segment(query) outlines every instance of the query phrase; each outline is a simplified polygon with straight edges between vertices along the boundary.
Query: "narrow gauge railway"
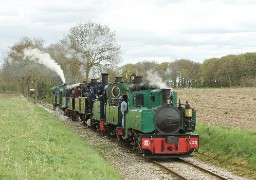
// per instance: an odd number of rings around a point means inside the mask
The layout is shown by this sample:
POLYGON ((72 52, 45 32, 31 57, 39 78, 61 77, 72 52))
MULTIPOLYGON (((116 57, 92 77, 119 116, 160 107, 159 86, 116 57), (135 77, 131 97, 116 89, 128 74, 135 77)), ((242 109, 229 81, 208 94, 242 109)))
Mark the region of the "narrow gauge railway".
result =
POLYGON ((183 159, 179 159, 179 161, 181 161, 183 163, 187 164, 196 168, 203 172, 204 172, 213 176, 220 179, 228 179, 214 172, 207 169, 203 168, 202 167, 192 163, 188 161, 186 161, 183 159))
POLYGON ((219 179, 221 180, 230 179, 222 176, 217 173, 213 172, 212 171, 201 167, 197 165, 187 161, 179 158, 180 159, 175 159, 175 160, 170 162, 167 161, 163 162, 159 161, 151 160, 151 164, 152 163, 162 169, 168 173, 173 175, 178 179, 182 179, 186 180, 191 179, 212 179, 210 180, 219 179), (182 172, 181 170, 182 168, 182 172))
POLYGON ((182 175, 181 176, 181 172, 180 174, 173 170, 169 168, 164 165, 161 164, 161 163, 154 161, 152 161, 153 164, 157 166, 164 171, 166 171, 168 174, 175 175, 173 176, 180 180, 187 180, 187 178, 182 175))
MULTIPOLYGON (((146 162, 151 163, 162 170, 162 172, 166 172, 173 179, 179 179, 183 180, 194 179, 229 179, 209 170, 185 160, 178 158, 180 159, 165 160, 161 161, 150 159, 146 159, 146 162), (191 169, 188 170, 188 167, 184 168, 184 166, 190 166, 191 169), (177 171, 177 167, 181 167, 179 166, 183 166, 183 168, 179 168, 177 171), (196 176, 191 175, 195 172, 196 176), (185 169, 181 172, 180 169, 185 169), (185 174, 184 171, 188 171, 185 174), (197 171, 199 170, 200 172, 197 171)), ((48 104, 40 101, 37 103, 43 106, 47 109, 51 111, 54 111, 52 107, 52 104, 48 104)), ((135 153, 136 156, 140 156, 137 151, 132 151, 132 147, 131 146, 129 150, 123 146, 121 146, 123 151, 127 153, 135 153)), ((116 139, 110 138, 110 141, 115 142, 113 143, 117 142, 116 139)), ((82 124, 79 125, 83 126, 82 124)))
POLYGON ((52 104, 49 104, 45 102, 41 101, 37 101, 37 103, 50 110, 53 110, 54 111, 52 104))
POLYGON ((121 77, 117 77, 114 83, 109 83, 107 73, 102 73, 102 81, 98 83, 97 79, 93 79, 89 82, 85 82, 76 84, 64 84, 53 88, 53 104, 54 108, 59 108, 63 111, 65 115, 72 118, 72 120, 80 119, 84 124, 92 129, 96 130, 108 135, 115 135, 119 141, 124 141, 128 144, 132 145, 134 149, 137 149, 148 158, 175 158, 188 156, 199 148, 199 135, 194 133, 196 125, 196 112, 187 101, 183 105, 178 98, 177 93, 169 89, 164 89, 152 84, 142 83, 142 76, 132 76, 129 82, 124 82, 121 77))

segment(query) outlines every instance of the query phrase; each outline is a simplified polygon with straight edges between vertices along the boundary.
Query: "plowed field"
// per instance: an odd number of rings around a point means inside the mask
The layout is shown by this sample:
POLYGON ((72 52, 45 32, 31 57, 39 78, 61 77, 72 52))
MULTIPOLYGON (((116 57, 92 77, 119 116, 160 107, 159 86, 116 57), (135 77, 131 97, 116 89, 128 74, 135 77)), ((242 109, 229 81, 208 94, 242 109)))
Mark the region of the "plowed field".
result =
POLYGON ((256 88, 230 88, 208 89, 194 89, 173 89, 178 93, 178 97, 182 103, 185 103, 185 100, 188 100, 191 106, 197 110, 197 122, 204 123, 212 125, 221 126, 227 126, 256 131, 256 113, 255 115, 256 107, 256 88))

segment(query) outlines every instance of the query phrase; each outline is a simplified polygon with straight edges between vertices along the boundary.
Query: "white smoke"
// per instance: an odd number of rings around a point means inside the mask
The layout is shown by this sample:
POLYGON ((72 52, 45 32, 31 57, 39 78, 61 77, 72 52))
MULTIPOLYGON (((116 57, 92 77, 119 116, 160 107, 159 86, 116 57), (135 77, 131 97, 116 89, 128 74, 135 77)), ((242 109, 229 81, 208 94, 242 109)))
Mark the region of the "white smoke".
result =
POLYGON ((23 50, 24 54, 24 59, 27 58, 28 58, 28 60, 36 62, 45 66, 50 69, 54 71, 58 74, 61 79, 63 83, 65 83, 65 79, 63 71, 59 65, 52 59, 48 53, 45 53, 36 48, 35 49, 29 48, 27 48, 23 50))
POLYGON ((157 73, 152 71, 152 70, 148 71, 147 70, 147 75, 146 79, 151 83, 149 84, 154 84, 160 87, 160 89, 169 89, 172 87, 168 87, 166 83, 162 82, 162 78, 158 76, 158 75, 157 73))
POLYGON ((10 57, 8 57, 7 61, 10 65, 11 64, 13 63, 13 59, 10 57))
POLYGON ((92 79, 98 79, 100 75, 99 69, 97 67, 93 66, 90 70, 89 74, 89 78, 92 79))
POLYGON ((77 84, 70 84, 66 86, 67 89, 71 89, 80 85, 80 83, 75 83, 77 84))

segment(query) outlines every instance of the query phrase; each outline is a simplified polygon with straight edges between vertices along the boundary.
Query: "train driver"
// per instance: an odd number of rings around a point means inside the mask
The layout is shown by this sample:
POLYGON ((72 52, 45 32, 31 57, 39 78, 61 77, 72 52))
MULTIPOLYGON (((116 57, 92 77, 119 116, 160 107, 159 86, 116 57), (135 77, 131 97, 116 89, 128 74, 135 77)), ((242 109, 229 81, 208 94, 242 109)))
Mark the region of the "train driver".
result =
POLYGON ((125 97, 121 97, 121 102, 122 100, 121 106, 122 120, 122 126, 123 130, 124 128, 125 122, 124 124, 125 118, 125 114, 127 111, 127 103, 124 98, 125 97))

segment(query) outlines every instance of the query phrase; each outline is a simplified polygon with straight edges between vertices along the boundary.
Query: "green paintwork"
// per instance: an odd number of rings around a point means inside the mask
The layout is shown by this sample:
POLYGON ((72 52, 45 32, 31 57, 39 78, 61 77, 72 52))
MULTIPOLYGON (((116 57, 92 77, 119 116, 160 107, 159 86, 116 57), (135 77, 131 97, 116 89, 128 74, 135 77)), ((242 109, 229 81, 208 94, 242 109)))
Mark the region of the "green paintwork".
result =
POLYGON ((129 110, 126 116, 126 127, 129 128, 135 129, 137 130, 141 130, 141 114, 142 110, 129 110))
POLYGON ((192 114, 192 121, 196 127, 196 110, 193 109, 192 114))
POLYGON ((95 101, 93 107, 93 119, 98 120, 100 120, 100 101, 96 100, 95 101))
POLYGON ((127 83, 117 83, 115 84, 109 85, 107 90, 108 104, 113 104, 114 101, 118 101, 120 96, 122 96, 122 95, 127 93, 129 86, 127 83), (114 90, 118 90, 119 91, 114 91, 114 90))
POLYGON ((157 89, 158 90, 146 90, 131 92, 128 93, 129 98, 128 107, 129 111, 126 117, 126 120, 127 128, 131 128, 145 133, 149 133, 155 130, 154 122, 153 121, 154 115, 155 113, 154 108, 161 106, 162 102, 162 97, 161 90, 157 89), (143 107, 137 107, 134 103, 134 98, 136 94, 141 94, 143 95, 144 103, 143 107), (151 97, 155 96, 154 97, 154 98, 151 97))
POLYGON ((70 97, 69 98, 69 102, 68 107, 71 111, 72 109, 72 99, 74 98, 70 97))
POLYGON ((60 105, 61 103, 61 95, 58 95, 57 98, 57 102, 56 103, 60 105))
POLYGON ((60 86, 59 89, 59 93, 57 97, 57 104, 59 104, 61 108, 65 107, 65 101, 64 97, 66 96, 67 90, 65 85, 64 84, 60 86))
POLYGON ((134 96, 137 94, 143 94, 144 98, 144 103, 143 107, 147 108, 145 109, 150 109, 158 107, 162 105, 162 97, 161 90, 157 89, 158 90, 146 90, 131 92, 128 93, 129 99, 129 103, 128 101, 129 107, 129 109, 140 109, 140 107, 135 106, 134 103, 134 96), (149 97, 154 96, 154 101, 149 97))
MULTIPOLYGON (((108 123, 117 125, 117 124, 121 125, 121 121, 122 117, 119 109, 120 103, 119 97, 125 94, 128 96, 128 111, 126 115, 126 127, 125 136, 128 137, 128 129, 133 129, 145 133, 152 133, 155 129, 154 121, 155 109, 163 105, 163 91, 160 89, 151 90, 129 91, 129 84, 125 83, 116 83, 118 84, 109 85, 107 92, 107 96, 108 100, 106 107, 106 122, 108 123)), ((177 93, 172 91, 172 106, 177 108, 177 93)), ((193 110, 192 117, 192 121, 196 122, 196 114, 193 110)), ((184 117, 182 114, 181 124, 180 125, 182 130, 184 123, 184 117)), ((183 115, 184 111, 182 109, 181 112, 183 115)))
POLYGON ((155 113, 155 111, 150 110, 152 109, 146 109, 148 110, 143 110, 141 115, 142 117, 141 125, 142 123, 141 131, 145 133, 149 133, 154 131, 155 130, 155 126, 153 121, 155 113))
POLYGON ((62 97, 62 101, 61 108, 66 108, 66 97, 62 97))
POLYGON ((85 101, 85 97, 81 97, 80 100, 81 98, 80 109, 80 113, 85 114, 85 105, 86 105, 85 101))
POLYGON ((126 124, 127 128, 131 128, 142 132, 147 133, 151 132, 155 130, 155 125, 154 127, 153 119, 155 112, 150 109, 142 108, 143 109, 131 110, 129 111, 126 116, 126 124))
POLYGON ((155 97, 155 101, 153 101, 149 99, 151 106, 151 108, 154 108, 160 106, 162 103, 162 97, 161 90, 159 89, 155 90, 153 90, 149 92, 150 95, 155 97))
POLYGON ((114 124, 118 124, 118 119, 119 121, 118 114, 119 116, 118 110, 118 106, 111 106, 107 105, 106 108, 106 119, 107 123, 114 124))
POLYGON ((75 111, 80 112, 80 98, 75 98, 75 111))
POLYGON ((176 92, 172 92, 173 98, 172 102, 173 100, 173 106, 176 107, 177 107, 177 93, 176 92))

